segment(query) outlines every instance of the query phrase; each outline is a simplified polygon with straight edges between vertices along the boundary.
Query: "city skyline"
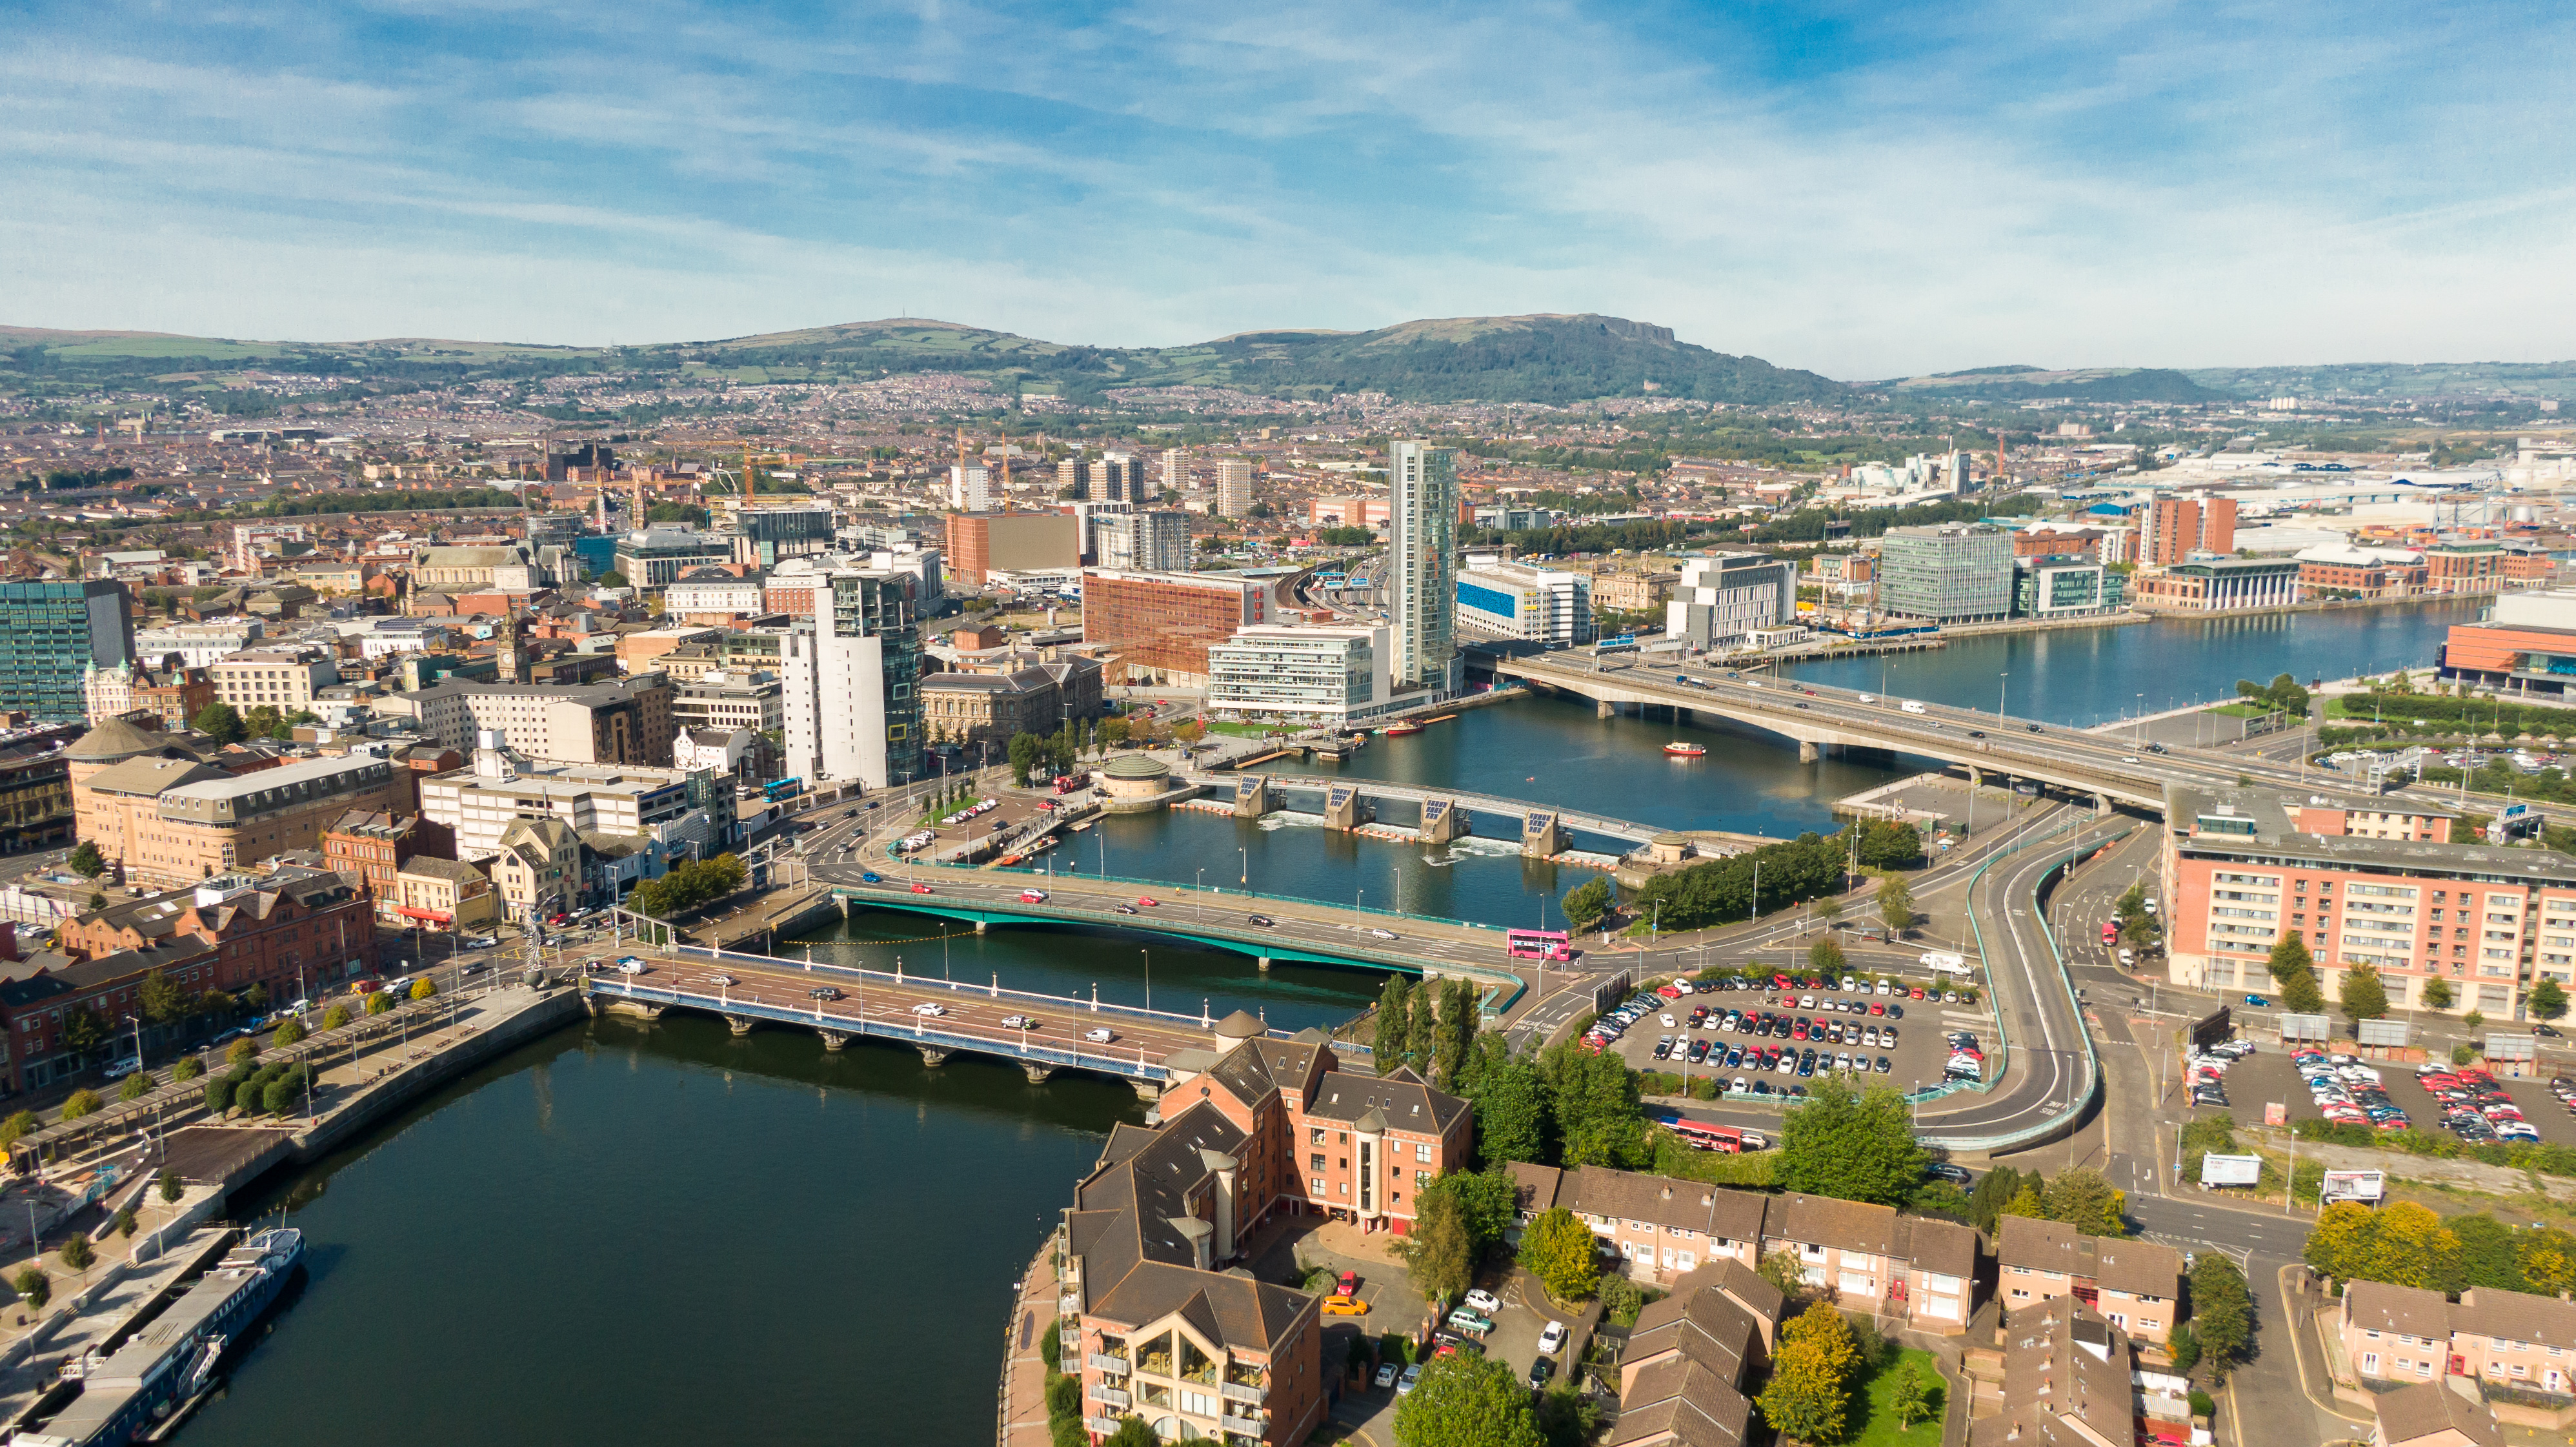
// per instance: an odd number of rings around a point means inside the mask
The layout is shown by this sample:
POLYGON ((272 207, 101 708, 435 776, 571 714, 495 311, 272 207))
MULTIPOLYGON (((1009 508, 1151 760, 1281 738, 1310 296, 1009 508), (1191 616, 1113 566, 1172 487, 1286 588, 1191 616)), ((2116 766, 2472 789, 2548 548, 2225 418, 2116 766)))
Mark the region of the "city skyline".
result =
POLYGON ((1294 7, 1210 17, 1161 6, 732 12, 679 4, 658 12, 272 10, 183 16, 44 6, 19 15, 6 134, 17 161, 12 324, 314 339, 425 335, 588 344, 713 337, 903 314, 1101 345, 1175 345, 1265 326, 1362 330, 1417 317, 1595 311, 1671 324, 1685 340, 1853 380, 1984 365, 2258 365, 2317 361, 2544 360, 2576 349, 2528 320, 2567 311, 2570 194, 2526 175, 2561 123, 2529 106, 2572 22, 2525 4, 2438 15, 2383 7, 2176 20, 2165 5, 2088 12, 2081 26, 2013 4, 1940 12, 1815 9, 1731 20, 1679 7, 1627 15, 1582 6, 1484 11, 1471 21, 1403 8, 1294 7))

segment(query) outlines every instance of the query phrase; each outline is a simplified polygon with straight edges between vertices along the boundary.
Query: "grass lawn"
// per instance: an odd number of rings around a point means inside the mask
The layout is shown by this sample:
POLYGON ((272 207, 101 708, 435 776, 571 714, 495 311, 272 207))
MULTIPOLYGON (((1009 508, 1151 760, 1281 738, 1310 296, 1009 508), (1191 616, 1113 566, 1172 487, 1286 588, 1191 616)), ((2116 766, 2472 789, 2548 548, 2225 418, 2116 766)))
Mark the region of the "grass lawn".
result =
POLYGON ((1294 732, 1280 725, 1266 725, 1246 723, 1222 722, 1209 720, 1204 722, 1208 731, 1231 736, 1256 739, 1266 737, 1275 732, 1294 732))
POLYGON ((1922 1350, 1906 1349, 1891 1357, 1885 1369, 1862 1383, 1855 1404, 1851 1447, 1940 1447, 1946 1384, 1938 1373, 1935 1357, 1922 1350), (1910 1361, 1928 1387, 1926 1399, 1928 1415, 1908 1430, 1900 1431, 1890 1404, 1897 1376, 1910 1361))
POLYGON ((2238 702, 2216 706, 2204 711, 2216 714, 2240 718, 2257 718, 2274 711, 2264 706, 2247 702, 2238 702))

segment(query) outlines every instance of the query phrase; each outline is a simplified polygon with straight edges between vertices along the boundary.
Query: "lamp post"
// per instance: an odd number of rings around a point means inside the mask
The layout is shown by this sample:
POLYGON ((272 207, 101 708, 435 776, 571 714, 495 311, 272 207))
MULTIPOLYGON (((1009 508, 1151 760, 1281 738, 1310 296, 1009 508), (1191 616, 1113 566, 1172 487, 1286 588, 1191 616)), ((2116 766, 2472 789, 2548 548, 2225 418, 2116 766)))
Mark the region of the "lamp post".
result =
POLYGON ((1145 1008, 1151 1012, 1150 948, 1140 949, 1144 962, 1145 1008))
POLYGON ((1194 891, 1195 919, 1204 921, 1204 867, 1195 869, 1194 891))

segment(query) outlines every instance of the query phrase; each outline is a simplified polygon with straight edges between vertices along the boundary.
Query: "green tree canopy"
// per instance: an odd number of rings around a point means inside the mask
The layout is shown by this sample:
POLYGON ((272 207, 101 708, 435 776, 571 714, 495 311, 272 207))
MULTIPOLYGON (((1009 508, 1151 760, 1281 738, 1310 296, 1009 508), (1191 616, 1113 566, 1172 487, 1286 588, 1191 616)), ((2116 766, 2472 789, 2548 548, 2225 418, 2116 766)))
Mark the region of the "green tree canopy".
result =
POLYGON ((1470 1249, 1478 1258, 1501 1243, 1517 1218, 1516 1184, 1507 1168, 1497 1165, 1480 1172, 1449 1171, 1419 1190, 1416 1201, 1417 1210, 1427 1210, 1436 1200, 1455 1201, 1470 1249))
POLYGON ((68 860, 70 867, 85 879, 96 879, 107 871, 108 864, 94 842, 84 840, 73 850, 68 860))
POLYGON ((1808 968, 1821 974, 1838 975, 1845 969, 1846 957, 1838 941, 1828 934, 1810 944, 1807 957, 1808 968))
POLYGON ((2223 1383, 2229 1373, 2249 1355, 2254 1327, 2254 1309, 2247 1280, 2237 1265, 2222 1252, 2211 1250, 2200 1252, 2190 1273, 2194 1335, 2215 1381, 2223 1383))
POLYGON ((1413 1286, 1426 1300, 1441 1306, 1456 1300, 1472 1282, 1475 1254, 1461 1201, 1454 1192, 1422 1195, 1416 1203, 1416 1218, 1410 1235, 1400 1244, 1413 1286))
POLYGON ((1400 1400, 1393 1432, 1399 1447, 1545 1447, 1526 1386, 1507 1361, 1464 1354, 1435 1358, 1425 1365, 1415 1390, 1400 1400))
POLYGON ((1540 1058, 1540 1075, 1549 1088, 1556 1139, 1561 1143, 1560 1159, 1563 1166, 1595 1165, 1634 1170, 1651 1160, 1651 1145, 1645 1129, 1636 1074, 1615 1053, 1583 1051, 1577 1042, 1567 1041, 1549 1048, 1540 1058))
POLYGON ((1562 1302, 1574 1302, 1591 1296, 1597 1287, 1597 1238, 1581 1219, 1565 1208, 1553 1208, 1540 1214, 1523 1230, 1519 1251, 1519 1263, 1539 1279, 1552 1297, 1562 1302))
POLYGON ((1882 920, 1892 932, 1901 933, 1914 923, 1914 910, 1909 885, 1900 877, 1892 875, 1883 879, 1877 891, 1876 902, 1882 920))
POLYGON ((1606 876, 1596 876, 1567 890, 1561 902, 1563 913, 1570 927, 1577 932, 1594 929, 1609 912, 1615 902, 1612 890, 1606 876))
POLYGON ((2544 977, 2536 982, 2528 993, 2526 1002, 2529 1012, 2540 1019, 2554 1021, 2565 1015, 2569 1007, 2569 997, 2564 987, 2555 979, 2544 977))
POLYGON ((2289 980, 2300 974, 2314 975, 2313 960, 2302 934, 2295 930, 2286 930, 2279 935, 2267 961, 2267 969, 2276 984, 2286 987, 2289 980))
POLYGON ((2447 980, 2436 976, 2425 980, 2420 997, 2424 1007, 2436 1010, 2447 1010, 2455 1001, 2454 989, 2447 980))
POLYGON ((1490 1165, 1508 1162, 1547 1163, 1553 1159, 1550 1142, 1553 1108, 1548 1089, 1532 1053, 1513 1053, 1501 1031, 1489 1031, 1480 1037, 1462 1083, 1462 1095, 1472 1103, 1478 1158, 1490 1165))
POLYGON ((1783 1119, 1781 1155, 1774 1172, 1775 1183, 1786 1190, 1893 1206, 1909 1201, 1922 1178, 1926 1157, 1912 1130, 1909 1106, 1900 1094, 1884 1085, 1858 1090, 1840 1077, 1818 1077, 1808 1099, 1790 1108, 1783 1119))
POLYGON ((218 701, 202 707, 191 721, 192 726, 221 744, 237 743, 247 735, 247 728, 238 712, 228 703, 218 701))
POLYGON ((2389 1000, 2384 984, 2376 970, 2368 964, 2349 965, 2339 988, 2339 1005, 2343 1013, 2354 1021, 2383 1018, 2389 1011, 2389 1000))

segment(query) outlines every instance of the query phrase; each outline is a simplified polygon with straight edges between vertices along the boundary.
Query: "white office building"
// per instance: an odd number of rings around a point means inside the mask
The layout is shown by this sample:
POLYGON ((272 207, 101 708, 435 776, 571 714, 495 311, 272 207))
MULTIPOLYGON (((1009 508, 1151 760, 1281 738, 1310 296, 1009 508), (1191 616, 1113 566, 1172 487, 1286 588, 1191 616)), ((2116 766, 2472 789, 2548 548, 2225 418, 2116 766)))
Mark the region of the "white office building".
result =
MULTIPOLYGON (((1730 552, 1686 559, 1666 609, 1666 637, 1684 639, 1696 649, 1722 649, 1746 645, 1754 633, 1793 626, 1796 622, 1796 564, 1754 552, 1730 552)), ((2009 564, 2004 569, 2004 586, 2009 589, 2009 564)))
POLYGON ((579 833, 657 840, 673 855, 711 857, 734 841, 734 780, 713 771, 626 765, 589 765, 523 757, 511 751, 501 730, 482 730, 469 767, 420 780, 421 814, 453 831, 459 858, 476 859, 499 851, 502 836, 519 820, 556 818, 579 833))
POLYGON ((1341 728, 1362 722, 1396 708, 1389 668, 1391 630, 1384 626, 1319 626, 1253 625, 1238 630, 1230 639, 1209 647, 1208 709, 1245 718, 1341 728))
POLYGON ((1507 562, 1489 562, 1470 567, 1460 575, 1457 591, 1457 627, 1467 634, 1563 646, 1591 641, 1590 578, 1586 575, 1507 562))
POLYGON ((813 631, 792 631, 783 636, 781 666, 785 774, 809 783, 861 780, 871 790, 888 784, 888 733, 884 639, 837 631, 833 610, 817 607, 813 631))
POLYGON ((232 618, 193 622, 185 622, 137 631, 134 636, 134 658, 158 668, 167 654, 179 654, 185 667, 207 667, 215 660, 243 650, 263 639, 263 622, 255 618, 232 618))
POLYGON ((1161 455, 1162 481, 1165 488, 1177 492, 1186 492, 1192 490, 1193 480, 1190 473, 1188 454, 1185 449, 1171 448, 1163 451, 1161 455))
POLYGON ((1249 516, 1253 503, 1253 469, 1250 459, 1228 458, 1216 462, 1216 493, 1215 510, 1220 517, 1241 518, 1249 516))
POLYGON ((1121 510, 1097 512, 1092 521, 1099 567, 1162 572, 1188 572, 1191 561, 1188 516, 1184 513, 1159 511, 1139 512, 1118 504, 1121 510))
POLYGON ((1389 445, 1390 518, 1388 568, 1390 615, 1394 626, 1392 674, 1398 686, 1452 694, 1463 690, 1464 664, 1454 645, 1454 620, 1457 592, 1457 530, 1460 498, 1452 450, 1419 441, 1392 441, 1389 445))

